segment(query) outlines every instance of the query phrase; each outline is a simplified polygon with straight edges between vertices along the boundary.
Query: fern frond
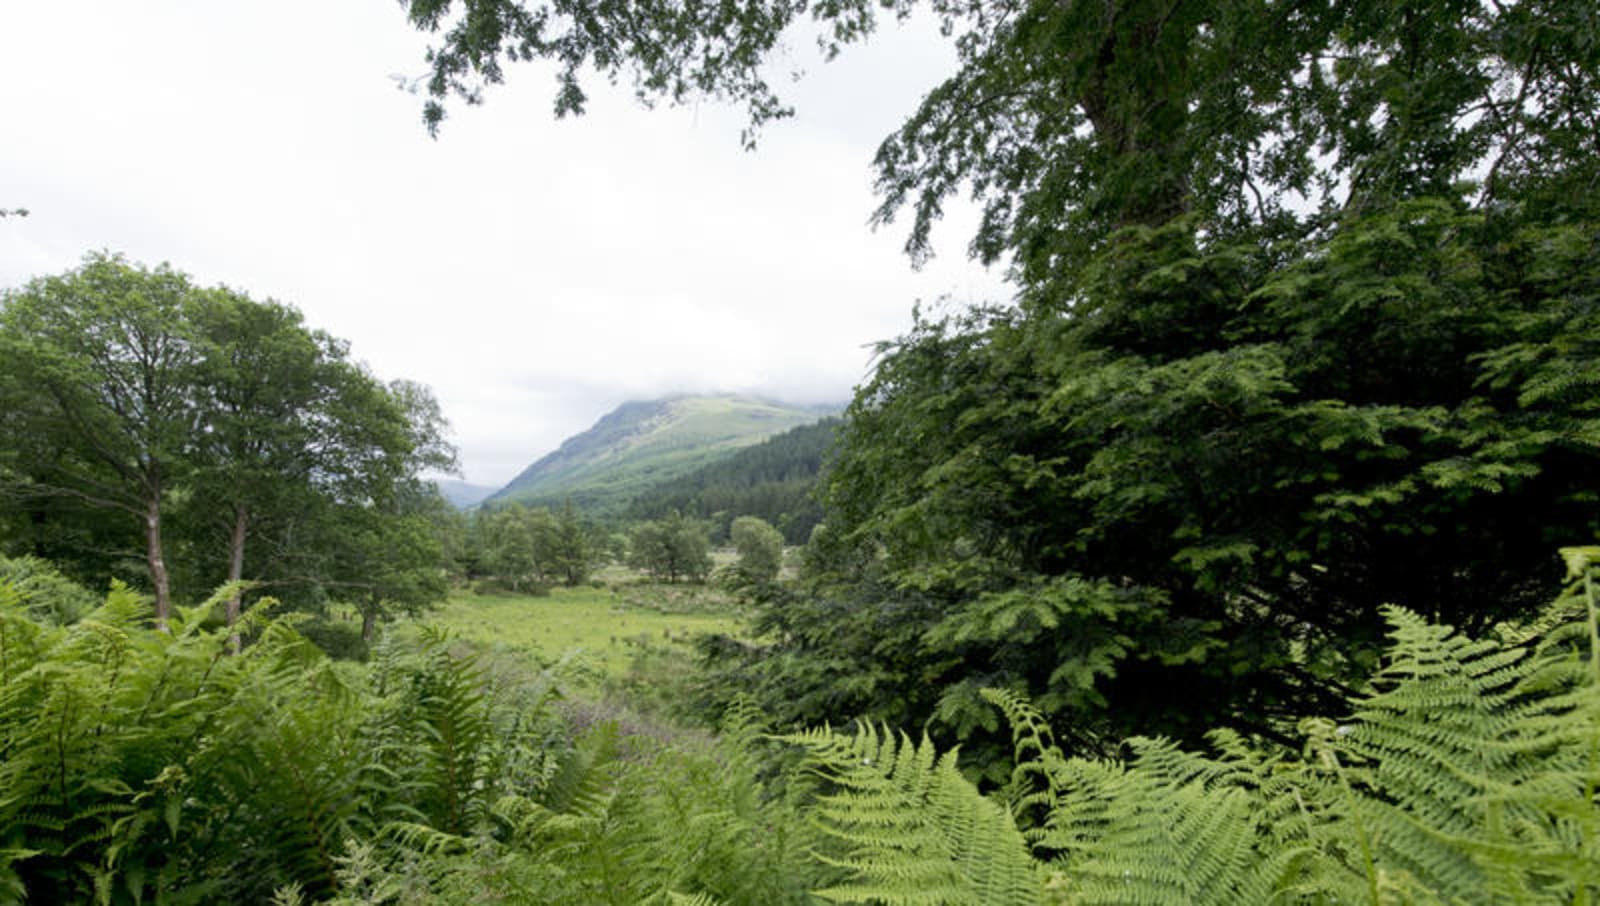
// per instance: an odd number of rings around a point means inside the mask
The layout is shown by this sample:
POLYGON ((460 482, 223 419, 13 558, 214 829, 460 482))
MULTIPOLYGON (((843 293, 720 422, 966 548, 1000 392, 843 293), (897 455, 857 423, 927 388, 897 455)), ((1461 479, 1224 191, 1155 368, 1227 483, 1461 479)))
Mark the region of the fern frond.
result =
POLYGON ((919 744, 863 724, 851 738, 821 728, 781 738, 808 750, 816 772, 837 788, 817 801, 813 814, 832 851, 818 852, 821 859, 850 873, 848 881, 816 891, 817 895, 836 902, 903 904, 1038 904, 1042 877, 1008 811, 998 803, 982 796, 957 768, 956 751, 940 755, 926 738, 919 744))

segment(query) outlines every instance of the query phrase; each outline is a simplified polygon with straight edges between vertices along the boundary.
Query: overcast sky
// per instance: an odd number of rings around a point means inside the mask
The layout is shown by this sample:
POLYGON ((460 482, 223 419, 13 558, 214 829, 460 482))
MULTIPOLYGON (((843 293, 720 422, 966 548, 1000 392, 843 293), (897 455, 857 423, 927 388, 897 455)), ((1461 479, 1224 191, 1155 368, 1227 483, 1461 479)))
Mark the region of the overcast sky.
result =
POLYGON ((641 111, 628 92, 593 83, 588 116, 556 122, 548 71, 517 66, 481 108, 454 107, 437 141, 421 126, 421 100, 397 90, 389 76, 421 74, 425 44, 392 0, 274 0, 270 2, 52 0, 4 5, 0 20, 0 208, 27 207, 32 216, 0 219, 0 288, 71 269, 91 250, 106 249, 299 307, 311 324, 346 339, 379 376, 426 382, 441 398, 469 481, 497 485, 622 401, 680 392, 741 391, 803 402, 843 401, 868 371, 870 344, 905 330, 913 302, 949 296, 955 305, 1009 297, 1000 277, 965 260, 971 213, 957 209, 937 231, 939 257, 916 273, 901 252, 904 228, 868 229, 874 204, 869 163, 877 143, 954 64, 932 27, 902 26, 824 66, 800 37, 782 67, 806 67, 807 77, 788 91, 799 116, 768 128, 754 154, 739 148, 740 111, 719 105, 641 111))

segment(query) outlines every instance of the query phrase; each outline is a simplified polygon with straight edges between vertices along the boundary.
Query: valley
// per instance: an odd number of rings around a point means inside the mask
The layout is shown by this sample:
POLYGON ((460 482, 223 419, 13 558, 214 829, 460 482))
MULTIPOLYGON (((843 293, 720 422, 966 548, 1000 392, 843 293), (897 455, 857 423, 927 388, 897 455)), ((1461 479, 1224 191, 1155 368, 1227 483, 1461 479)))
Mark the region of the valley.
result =
POLYGON ((0 904, 363 906, 1535 906, 1600 903, 1600 19, 1593 0, 1371 3, 1127 0, 931 3, 401 1, 397 4, 82 3, 8 7, 0 17, 0 67, 10 141, 0 142, 0 904))

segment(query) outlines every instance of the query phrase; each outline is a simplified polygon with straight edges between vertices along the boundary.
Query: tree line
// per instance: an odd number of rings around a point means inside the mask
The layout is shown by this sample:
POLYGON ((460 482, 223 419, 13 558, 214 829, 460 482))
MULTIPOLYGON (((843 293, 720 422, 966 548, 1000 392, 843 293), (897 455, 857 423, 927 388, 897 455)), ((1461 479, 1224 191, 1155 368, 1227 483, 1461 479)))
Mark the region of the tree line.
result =
MULTIPOLYGON (((713 576, 712 523, 672 510, 658 519, 635 521, 612 529, 586 515, 569 500, 558 509, 514 504, 458 516, 455 522, 459 544, 451 548, 460 578, 480 589, 490 588, 519 593, 544 594, 554 585, 574 587, 590 582, 595 572, 609 563, 623 564, 654 580, 670 584, 707 581, 713 576)), ((727 576, 738 587, 775 582, 783 561, 785 541, 778 529, 754 516, 740 516, 734 519, 727 538, 737 557, 727 576)))
POLYGON ((383 382, 350 357, 348 344, 306 325, 298 310, 225 287, 202 287, 169 266, 147 268, 110 254, 92 254, 77 269, 4 292, 0 305, 0 547, 51 560, 82 580, 103 586, 112 576, 141 576, 153 597, 155 624, 165 626, 176 602, 195 602, 227 582, 226 621, 234 624, 244 603, 243 581, 309 607, 335 598, 360 608, 366 637, 385 610, 415 606, 443 595, 438 501, 418 475, 453 468, 454 452, 444 439, 444 419, 428 388, 406 381, 383 382))

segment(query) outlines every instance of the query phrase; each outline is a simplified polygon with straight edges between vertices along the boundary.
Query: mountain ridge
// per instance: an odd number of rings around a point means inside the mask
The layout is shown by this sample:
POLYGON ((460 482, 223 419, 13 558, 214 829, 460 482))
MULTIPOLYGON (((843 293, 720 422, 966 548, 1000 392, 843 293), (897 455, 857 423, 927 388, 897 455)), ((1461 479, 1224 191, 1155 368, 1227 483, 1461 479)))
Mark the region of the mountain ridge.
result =
POLYGON ((792 404, 749 394, 677 394, 656 399, 627 401, 601 416, 589 429, 565 439, 557 449, 540 457, 483 502, 484 507, 508 504, 553 505, 568 500, 594 515, 608 515, 625 509, 632 495, 662 481, 675 478, 792 428, 816 422, 841 410, 842 406, 792 404))

